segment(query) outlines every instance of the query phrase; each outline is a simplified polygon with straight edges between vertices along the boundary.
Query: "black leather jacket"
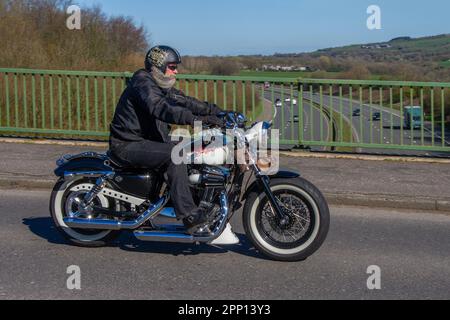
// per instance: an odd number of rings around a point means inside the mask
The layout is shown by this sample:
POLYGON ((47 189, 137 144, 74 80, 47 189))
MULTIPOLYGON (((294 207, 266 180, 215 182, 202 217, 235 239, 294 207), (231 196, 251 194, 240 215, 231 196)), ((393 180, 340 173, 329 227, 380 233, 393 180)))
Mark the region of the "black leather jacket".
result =
POLYGON ((185 96, 184 93, 174 88, 166 90, 159 87, 151 75, 147 70, 141 69, 136 72, 130 80, 118 103, 113 120, 110 127, 110 131, 111 141, 126 142, 149 140, 160 142, 170 142, 169 134, 170 130, 170 124, 187 125, 193 125, 195 120, 195 116, 215 115, 223 111, 215 105, 200 101, 194 98, 185 96))

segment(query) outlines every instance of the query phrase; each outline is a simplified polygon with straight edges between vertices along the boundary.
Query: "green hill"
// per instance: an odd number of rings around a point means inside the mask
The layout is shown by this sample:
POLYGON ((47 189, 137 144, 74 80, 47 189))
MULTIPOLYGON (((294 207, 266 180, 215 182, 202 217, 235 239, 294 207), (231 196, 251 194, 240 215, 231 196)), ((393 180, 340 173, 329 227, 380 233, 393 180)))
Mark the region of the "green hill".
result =
POLYGON ((389 41, 379 43, 357 44, 339 47, 322 49, 309 53, 276 54, 271 56, 253 57, 253 59, 259 61, 261 65, 265 64, 280 65, 306 66, 313 71, 311 77, 325 78, 332 77, 355 79, 407 80, 416 81, 450 81, 450 34, 417 38, 405 37, 398 37, 389 41))
POLYGON ((333 48, 322 49, 310 54, 314 57, 324 55, 336 58, 356 58, 370 61, 381 62, 405 61, 416 62, 437 62, 448 61, 450 58, 450 33, 441 35, 418 38, 400 37, 387 42, 359 45, 355 45, 333 48))

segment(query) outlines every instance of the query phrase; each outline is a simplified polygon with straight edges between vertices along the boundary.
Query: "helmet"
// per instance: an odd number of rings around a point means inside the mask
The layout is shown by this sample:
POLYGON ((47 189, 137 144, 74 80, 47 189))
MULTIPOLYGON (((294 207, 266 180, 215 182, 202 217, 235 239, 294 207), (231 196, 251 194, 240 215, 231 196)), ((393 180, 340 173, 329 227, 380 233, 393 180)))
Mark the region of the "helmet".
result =
POLYGON ((168 46, 155 46, 149 50, 146 56, 145 61, 145 68, 149 71, 151 71, 151 67, 154 66, 159 69, 162 73, 166 72, 167 65, 172 63, 179 64, 181 63, 181 57, 178 51, 168 46))

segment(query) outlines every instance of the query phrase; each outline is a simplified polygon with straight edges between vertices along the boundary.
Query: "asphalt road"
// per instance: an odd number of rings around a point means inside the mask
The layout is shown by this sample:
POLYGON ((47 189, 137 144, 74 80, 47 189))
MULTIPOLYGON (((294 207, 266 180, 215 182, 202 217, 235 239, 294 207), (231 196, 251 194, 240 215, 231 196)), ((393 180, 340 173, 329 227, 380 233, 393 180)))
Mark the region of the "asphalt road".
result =
POLYGON ((35 191, 16 191, 1 190, 0 199, 0 299, 226 299, 450 299, 450 217, 420 212, 374 210, 366 208, 331 207, 332 223, 328 239, 320 250, 306 261, 295 263, 283 263, 267 260, 256 252, 245 239, 238 214, 234 219, 235 229, 242 241, 240 245, 232 246, 226 250, 205 245, 200 246, 141 242, 126 233, 111 247, 95 249, 80 248, 67 245, 53 227, 48 211, 49 192, 35 191), (72 265, 79 265, 81 273, 81 290, 68 290, 66 284, 68 277, 67 268, 72 265), (367 289, 367 268, 373 265, 379 266, 381 273, 381 290, 371 290, 367 289))

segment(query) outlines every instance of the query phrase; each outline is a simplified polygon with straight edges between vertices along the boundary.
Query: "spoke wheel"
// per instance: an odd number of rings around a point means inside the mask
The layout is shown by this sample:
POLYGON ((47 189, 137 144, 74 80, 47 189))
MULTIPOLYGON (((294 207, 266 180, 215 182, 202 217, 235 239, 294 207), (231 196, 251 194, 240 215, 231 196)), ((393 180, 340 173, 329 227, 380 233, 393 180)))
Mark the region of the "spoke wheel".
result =
POLYGON ((307 180, 300 178, 293 179, 272 179, 270 183, 271 190, 283 212, 287 217, 287 223, 281 224, 280 219, 274 210, 267 196, 262 190, 255 188, 249 195, 244 206, 243 223, 246 234, 257 249, 262 253, 272 259, 282 261, 300 261, 307 258, 319 249, 328 234, 330 219, 327 202, 319 190, 307 180))
POLYGON ((288 224, 281 226, 280 219, 274 210, 271 204, 267 198, 261 203, 261 210, 258 210, 256 219, 259 221, 258 225, 258 229, 260 233, 265 235, 265 239, 274 246, 287 249, 297 247, 305 242, 311 234, 313 226, 315 222, 315 218, 310 205, 296 193, 288 191, 279 191, 274 193, 279 205, 288 218, 288 224))
MULTIPOLYGON (((71 228, 64 223, 64 218, 69 217, 88 218, 102 218, 102 216, 89 211, 89 209, 84 211, 80 210, 80 202, 88 191, 80 187, 83 185, 94 183, 88 179, 82 179, 68 183, 62 180, 58 181, 53 189, 50 201, 50 212, 56 227, 60 234, 71 243, 78 246, 89 247, 98 247, 105 246, 119 235, 121 231, 111 230, 98 230, 71 228)), ((116 207, 115 202, 103 195, 99 195, 93 200, 93 204, 105 208, 112 208, 116 207)))

